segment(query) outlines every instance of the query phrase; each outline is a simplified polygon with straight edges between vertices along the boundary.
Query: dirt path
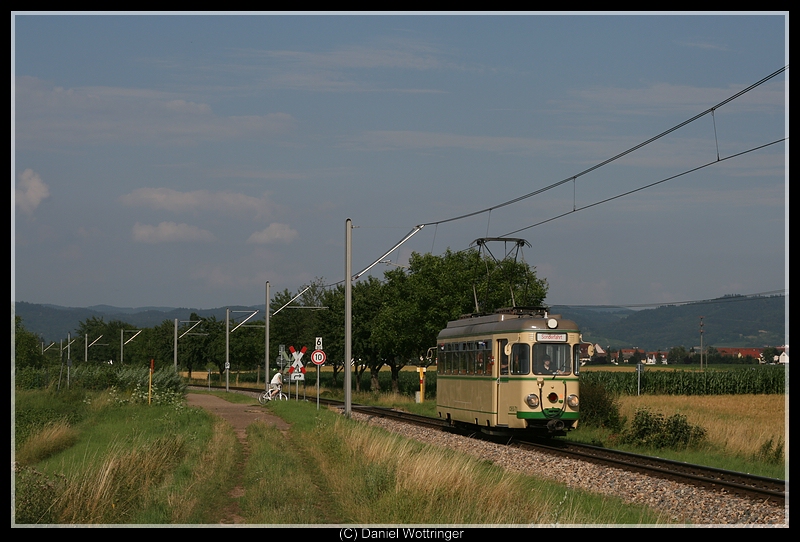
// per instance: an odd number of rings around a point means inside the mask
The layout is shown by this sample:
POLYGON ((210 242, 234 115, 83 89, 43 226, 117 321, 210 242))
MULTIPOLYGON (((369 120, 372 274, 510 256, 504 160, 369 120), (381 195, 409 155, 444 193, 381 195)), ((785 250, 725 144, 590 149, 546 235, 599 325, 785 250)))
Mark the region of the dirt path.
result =
MULTIPOLYGON (((258 405, 239 404, 231 403, 213 395, 188 393, 187 402, 189 406, 203 408, 225 420, 230 424, 243 448, 243 464, 237 466, 236 471, 241 478, 245 465, 249 457, 249 450, 246 437, 246 429, 250 424, 259 421, 272 425, 283 431, 288 430, 290 426, 282 419, 267 412, 258 405)), ((244 519, 239 514, 239 498, 243 496, 245 491, 238 478, 234 487, 229 494, 231 498, 231 504, 223 510, 219 524, 239 524, 244 523, 244 519)))

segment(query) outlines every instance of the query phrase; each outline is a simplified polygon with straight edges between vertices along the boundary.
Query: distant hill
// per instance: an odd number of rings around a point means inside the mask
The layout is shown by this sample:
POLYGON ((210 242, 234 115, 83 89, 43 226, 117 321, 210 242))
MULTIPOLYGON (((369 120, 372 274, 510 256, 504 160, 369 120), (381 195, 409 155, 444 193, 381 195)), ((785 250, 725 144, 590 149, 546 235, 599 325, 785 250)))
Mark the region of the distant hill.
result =
MULTIPOLYGON (((225 320, 227 307, 211 309, 156 307, 126 308, 100 305, 84 308, 65 307, 54 305, 35 304, 23 302, 16 302, 15 307, 16 315, 21 317, 24 328, 38 335, 46 341, 56 341, 67 338, 68 333, 75 334, 81 322, 93 317, 102 319, 107 322, 119 320, 140 328, 156 327, 166 320, 171 321, 177 319, 183 321, 188 319, 192 312, 202 317, 215 317, 219 320, 225 320)), ((231 310, 241 310, 249 307, 231 306, 231 310)), ((251 310, 263 309, 263 305, 254 307, 251 310)))
POLYGON ((785 343, 785 296, 759 297, 727 296, 721 298, 691 304, 673 305, 638 311, 560 307, 553 307, 552 311, 576 321, 582 329, 584 340, 605 346, 620 347, 637 347, 646 351, 666 350, 674 346, 692 347, 700 345, 700 316, 703 316, 704 345, 720 347, 730 346, 749 347, 780 346, 785 343))
MULTIPOLYGON (((613 347, 637 347, 646 351, 667 350, 674 346, 690 347, 699 345, 699 316, 704 316, 704 345, 722 347, 727 346, 750 347, 777 346, 784 344, 784 296, 760 297, 728 296, 698 303, 666 306, 636 311, 621 307, 588 307, 552 306, 550 312, 576 321, 580 327, 585 341, 613 347)), ((226 307, 210 309, 155 307, 127 308, 100 305, 84 308, 77 308, 18 302, 12 308, 22 319, 24 327, 47 341, 66 339, 68 333, 75 333, 81 322, 93 317, 102 318, 106 321, 119 320, 140 328, 158 326, 164 321, 187 320, 192 312, 204 317, 215 317, 220 321, 226 317, 226 307)), ((263 304, 250 307, 229 307, 233 310, 263 310, 263 304)))

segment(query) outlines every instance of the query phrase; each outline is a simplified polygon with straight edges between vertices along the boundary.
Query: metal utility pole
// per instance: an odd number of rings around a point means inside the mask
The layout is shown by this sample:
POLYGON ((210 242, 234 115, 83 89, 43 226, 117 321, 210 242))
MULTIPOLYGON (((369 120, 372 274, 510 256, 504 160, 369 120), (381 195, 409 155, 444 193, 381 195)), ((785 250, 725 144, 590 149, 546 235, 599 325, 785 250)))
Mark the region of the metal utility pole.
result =
POLYGON ((352 344, 352 283, 351 260, 352 250, 351 246, 352 232, 352 222, 349 217, 346 221, 346 232, 345 247, 346 251, 345 262, 345 347, 344 357, 345 371, 344 380, 345 402, 345 416, 351 418, 351 374, 352 344))
MULTIPOLYGON (((258 312, 258 310, 253 311, 247 310, 241 310, 231 311, 229 307, 226 310, 226 356, 225 366, 226 374, 226 391, 228 391, 229 374, 230 366, 229 354, 230 338, 230 334, 240 327, 245 326, 246 322, 255 316, 258 312), (239 323, 232 329, 230 329, 230 316, 231 312, 238 313, 251 313, 244 320, 239 323)), ((247 326, 245 327, 260 327, 260 326, 247 326)))
POLYGON ((228 307, 226 310, 226 346, 225 361, 226 383, 226 392, 230 391, 229 390, 229 369, 230 365, 229 360, 229 330, 230 310, 228 307))
MULTIPOLYGON (((90 344, 88 342, 88 334, 85 334, 85 348, 84 346, 85 356, 84 361, 88 363, 88 349, 96 344, 103 336, 102 334, 90 344)), ((108 344, 98 344, 98 346, 108 346, 108 344)))
POLYGON ((700 316, 700 365, 701 371, 703 368, 703 357, 704 353, 703 342, 703 332, 704 334, 703 325, 703 316, 700 316))
POLYGON ((355 275, 352 275, 352 222, 349 217, 346 221, 346 235, 345 246, 346 250, 345 261, 345 358, 345 415, 350 418, 351 412, 351 381, 352 341, 352 282, 362 276, 408 240, 423 228, 424 224, 416 226, 400 241, 371 264, 355 275))
POLYGON ((124 364, 123 363, 124 355, 124 345, 130 342, 138 336, 143 330, 129 330, 121 329, 120 346, 120 365, 124 364), (135 333, 128 341, 124 341, 124 333, 127 331, 132 333, 135 332, 135 333))
POLYGON ((178 320, 176 317, 174 320, 174 367, 176 374, 178 370, 178 320))
POLYGON ((270 380, 269 373, 269 331, 270 309, 269 305, 270 299, 270 284, 268 280, 266 283, 265 317, 265 381, 265 392, 269 390, 269 384, 270 380))

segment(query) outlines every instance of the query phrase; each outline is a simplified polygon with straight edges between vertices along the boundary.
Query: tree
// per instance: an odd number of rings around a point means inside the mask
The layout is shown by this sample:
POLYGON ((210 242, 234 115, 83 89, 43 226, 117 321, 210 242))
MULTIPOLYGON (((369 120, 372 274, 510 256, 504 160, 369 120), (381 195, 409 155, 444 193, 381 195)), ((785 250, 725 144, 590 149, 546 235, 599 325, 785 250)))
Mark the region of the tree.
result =
POLYGON ((674 347, 669 350, 667 357, 668 364, 675 364, 686 363, 689 358, 689 356, 684 346, 680 346, 678 347, 674 347))
POLYGON ((370 372, 371 380, 371 390, 375 392, 380 391, 378 374, 385 362, 386 354, 381 348, 382 344, 373 338, 374 320, 382 309, 384 285, 376 278, 370 276, 353 286, 352 297, 352 349, 353 357, 362 360, 370 372))
MULTIPOLYGON (((146 362, 153 358, 156 368, 174 365, 174 321, 168 320, 164 320, 160 325, 145 330, 141 339, 136 341, 137 348, 139 352, 140 359, 146 362)), ((182 348, 179 345, 179 354, 182 348)))
POLYGON ((776 363, 778 358, 781 353, 777 348, 773 347, 765 347, 762 351, 760 359, 760 363, 776 363))
POLYGON ((323 346, 327 358, 326 365, 333 367, 333 383, 336 384, 338 375, 344 368, 344 312, 345 298, 343 284, 327 290, 323 293, 321 303, 328 309, 315 311, 315 324, 318 336, 323 337, 323 346))
POLYGON ((543 303, 547 290, 546 281, 537 278, 534 270, 525 263, 509 260, 496 261, 473 250, 454 252, 447 250, 442 256, 413 253, 409 261, 409 268, 388 271, 384 274, 386 281, 382 295, 382 303, 373 323, 373 338, 392 369, 393 387, 397 387, 397 375, 404 364, 426 355, 428 348, 435 345, 438 334, 448 322, 468 313, 479 312, 488 313, 502 307, 519 306, 538 306, 543 303))
POLYGON ((217 318, 213 316, 208 318, 199 318, 202 322, 201 326, 203 334, 193 338, 199 339, 200 345, 204 350, 203 354, 206 365, 212 364, 217 366, 220 376, 224 375, 225 367, 225 323, 216 319, 217 318))
POLYGON ((116 356, 112 353, 112 342, 109 336, 109 326, 102 317, 94 317, 94 316, 79 323, 78 329, 76 331, 80 341, 83 342, 83 356, 73 356, 73 362, 75 358, 83 358, 88 362, 100 363, 119 358, 119 349, 117 343, 116 356))
POLYGON ((322 297, 322 285, 314 283, 313 293, 306 292, 287 306, 283 307, 301 292, 292 293, 285 289, 281 292, 276 293, 271 302, 270 307, 273 315, 270 319, 270 359, 275 359, 278 355, 279 345, 292 346, 299 350, 304 346, 308 347, 314 345, 314 328, 315 310, 300 307, 312 307, 321 306, 316 296, 322 297), (277 315, 273 313, 284 307, 277 315))
MULTIPOLYGON (((194 329, 199 329, 198 334, 185 336, 178 341, 178 359, 181 366, 187 369, 189 378, 191 378, 194 369, 203 367, 208 364, 206 357, 206 350, 208 346, 208 342, 205 335, 200 335, 203 331, 205 321, 192 311, 189 318, 190 323, 201 322, 194 329)), ((184 330, 179 329, 178 336, 187 331, 188 327, 186 325, 184 330)), ((175 342, 174 335, 174 323, 173 326, 173 343, 175 342)))
POLYGON ((45 359, 41 352, 41 341, 39 337, 23 327, 21 317, 15 315, 14 342, 14 362, 15 368, 30 367, 43 367, 45 359))

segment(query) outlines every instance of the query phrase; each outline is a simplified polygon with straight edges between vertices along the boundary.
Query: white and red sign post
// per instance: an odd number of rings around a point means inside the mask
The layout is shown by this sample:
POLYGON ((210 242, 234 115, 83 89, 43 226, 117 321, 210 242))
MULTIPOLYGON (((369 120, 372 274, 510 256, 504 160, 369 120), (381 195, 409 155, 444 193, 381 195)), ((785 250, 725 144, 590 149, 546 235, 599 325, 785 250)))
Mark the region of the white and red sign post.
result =
POLYGON ((322 338, 317 336, 315 343, 315 350, 312 352, 311 357, 312 362, 316 365, 317 369, 316 381, 317 397, 317 410, 319 410, 320 382, 320 366, 324 364, 326 360, 326 356, 322 348, 322 338))
MULTIPOLYGON (((289 349, 294 361, 293 362, 289 369, 290 378, 290 382, 297 382, 296 389, 296 400, 299 400, 299 382, 304 380, 305 368, 301 360, 307 349, 304 345, 299 352, 295 350, 293 346, 290 346, 289 349)), ((291 392, 291 386, 290 388, 290 394, 291 392)))

